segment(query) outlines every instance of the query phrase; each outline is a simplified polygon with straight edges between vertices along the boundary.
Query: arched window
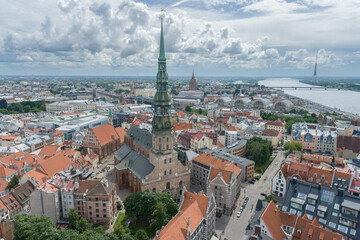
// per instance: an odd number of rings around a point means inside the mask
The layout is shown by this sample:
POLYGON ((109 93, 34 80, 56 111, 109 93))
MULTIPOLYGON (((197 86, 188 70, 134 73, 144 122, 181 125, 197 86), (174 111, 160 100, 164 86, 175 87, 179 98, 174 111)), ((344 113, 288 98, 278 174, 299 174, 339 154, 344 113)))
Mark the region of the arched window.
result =
POLYGON ((183 182, 181 180, 179 183, 179 187, 182 187, 183 186, 183 182))
POLYGON ((166 184, 166 188, 167 190, 170 189, 170 182, 167 182, 166 184))
POLYGON ((156 192, 156 188, 154 188, 153 187, 152 192, 156 192))

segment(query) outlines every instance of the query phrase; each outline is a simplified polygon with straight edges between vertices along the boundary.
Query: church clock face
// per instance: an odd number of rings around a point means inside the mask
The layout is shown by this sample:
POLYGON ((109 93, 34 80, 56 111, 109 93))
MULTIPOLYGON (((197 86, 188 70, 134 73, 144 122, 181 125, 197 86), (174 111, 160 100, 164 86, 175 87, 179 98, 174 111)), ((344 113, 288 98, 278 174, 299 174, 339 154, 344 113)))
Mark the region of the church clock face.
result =
POLYGON ((165 126, 169 128, 170 126, 170 122, 166 122, 165 125, 165 126))

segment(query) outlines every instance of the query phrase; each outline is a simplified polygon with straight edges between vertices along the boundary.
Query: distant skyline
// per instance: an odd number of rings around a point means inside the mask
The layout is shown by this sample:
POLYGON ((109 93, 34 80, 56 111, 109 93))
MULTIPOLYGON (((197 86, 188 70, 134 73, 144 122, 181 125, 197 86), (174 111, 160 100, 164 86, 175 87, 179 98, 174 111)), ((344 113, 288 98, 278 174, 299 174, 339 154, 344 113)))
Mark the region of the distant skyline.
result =
POLYGON ((156 76, 160 28, 160 9, 165 8, 164 36, 169 77, 190 76, 194 68, 196 76, 289 76, 312 76, 316 53, 318 54, 318 76, 360 76, 360 2, 356 0, 288 0, 166 0, 156 1, 110 0, 104 1, 86 0, 33 1, 23 0, 0 0, 0 75, 78 75, 111 76, 156 76))

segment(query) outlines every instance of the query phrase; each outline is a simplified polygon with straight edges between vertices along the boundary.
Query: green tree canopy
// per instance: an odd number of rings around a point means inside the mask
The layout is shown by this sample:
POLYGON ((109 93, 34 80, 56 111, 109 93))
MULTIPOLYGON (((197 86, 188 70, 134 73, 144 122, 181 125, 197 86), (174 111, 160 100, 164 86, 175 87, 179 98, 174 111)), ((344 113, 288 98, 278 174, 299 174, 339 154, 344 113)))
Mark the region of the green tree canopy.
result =
POLYGON ((55 224, 49 217, 42 215, 43 216, 37 215, 22 214, 15 216, 15 226, 14 235, 16 240, 20 240, 24 239, 31 240, 39 240, 56 239, 60 238, 52 238, 52 236, 58 236, 57 231, 55 224))
POLYGON ((291 153, 295 151, 301 151, 302 149, 302 145, 300 143, 294 142, 286 142, 284 145, 284 149, 288 151, 288 153, 291 153))
POLYGON ((8 185, 8 189, 11 189, 16 187, 19 183, 19 177, 18 175, 14 175, 11 179, 8 185))
POLYGON ((185 109, 186 112, 190 113, 191 111, 191 107, 190 106, 186 106, 185 109))
POLYGON ((137 231, 135 236, 136 238, 136 240, 149 240, 149 238, 145 230, 141 229, 137 231))
POLYGON ((168 221, 166 211, 165 205, 163 203, 159 202, 156 205, 155 209, 152 215, 153 220, 150 226, 155 229, 160 229, 161 227, 166 225, 168 221))
POLYGON ((264 163, 269 160, 273 150, 273 147, 270 142, 259 137, 252 137, 248 142, 247 148, 246 151, 246 157, 252 160, 256 163, 264 163))

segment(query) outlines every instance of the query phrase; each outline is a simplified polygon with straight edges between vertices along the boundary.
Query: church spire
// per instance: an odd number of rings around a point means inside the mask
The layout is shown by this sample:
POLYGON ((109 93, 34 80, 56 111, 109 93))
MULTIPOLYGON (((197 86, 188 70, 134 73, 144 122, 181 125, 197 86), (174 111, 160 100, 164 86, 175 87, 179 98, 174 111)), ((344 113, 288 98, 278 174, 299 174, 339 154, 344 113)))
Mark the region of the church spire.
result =
MULTIPOLYGON (((163 28, 163 14, 161 17, 161 24, 160 45, 158 63, 158 70, 156 83, 156 87, 157 91, 154 97, 154 115, 152 123, 152 130, 153 134, 160 135, 168 135, 172 134, 173 122, 171 115, 171 98, 168 92, 168 75, 166 69, 166 63, 164 43, 163 28)), ((161 148, 156 142, 155 146, 158 146, 158 149, 155 148, 154 150, 161 151, 166 150, 170 150, 166 143, 166 148, 161 148)))
POLYGON ((159 56, 159 60, 166 60, 165 55, 164 39, 163 34, 163 9, 161 9, 161 28, 160 43, 159 56))

